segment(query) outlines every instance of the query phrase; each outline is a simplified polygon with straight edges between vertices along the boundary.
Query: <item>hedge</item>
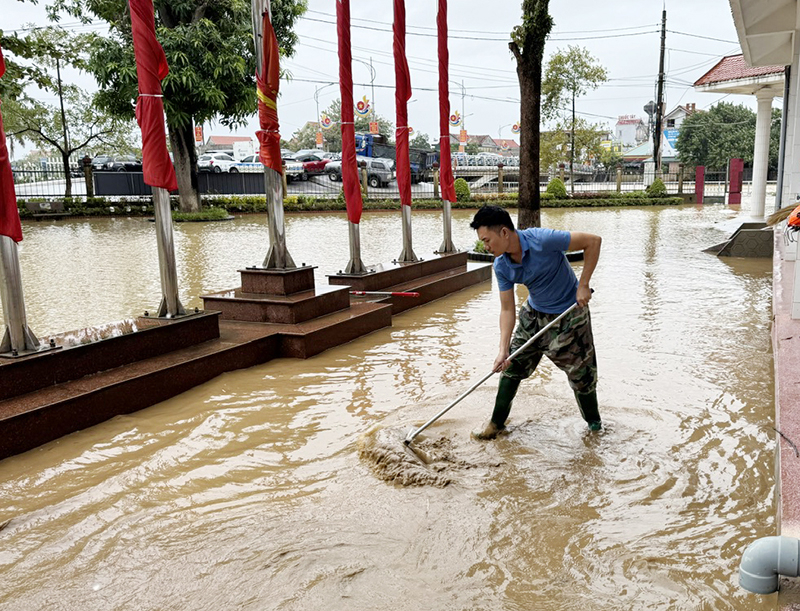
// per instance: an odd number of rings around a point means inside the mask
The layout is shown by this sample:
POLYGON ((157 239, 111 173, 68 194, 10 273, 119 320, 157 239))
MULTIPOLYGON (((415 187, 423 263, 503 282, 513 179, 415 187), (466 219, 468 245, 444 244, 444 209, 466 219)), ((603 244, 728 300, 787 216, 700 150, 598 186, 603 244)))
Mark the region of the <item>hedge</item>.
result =
MULTIPOLYGON (((624 193, 607 192, 578 194, 574 198, 556 199, 543 192, 541 196, 541 208, 605 207, 669 205, 678 205, 683 203, 682 197, 648 197, 644 192, 624 193)), ((101 198, 94 198, 86 203, 76 200, 63 200, 64 211, 76 217, 115 216, 131 216, 152 217, 154 213, 152 203, 114 202, 101 198)), ((266 213, 267 208, 265 196, 216 196, 202 199, 203 211, 199 215, 205 215, 208 209, 217 208, 221 210, 213 213, 220 218, 232 214, 266 213)), ((291 195, 284 200, 284 211, 290 212, 346 211, 345 202, 335 199, 318 199, 301 195, 291 195)), ((453 209, 475 209, 486 202, 509 208, 516 208, 518 203, 518 193, 499 194, 474 194, 469 201, 458 201, 451 204, 453 209)), ((399 199, 364 200, 363 207, 365 211, 401 209, 399 199)), ((419 199, 414 201, 413 208, 421 210, 441 209, 441 199, 419 199)), ((34 214, 28 211, 25 206, 26 200, 20 199, 17 205, 22 219, 34 218, 34 214)), ((173 217, 177 220, 181 218, 176 197, 172 201, 173 217)))

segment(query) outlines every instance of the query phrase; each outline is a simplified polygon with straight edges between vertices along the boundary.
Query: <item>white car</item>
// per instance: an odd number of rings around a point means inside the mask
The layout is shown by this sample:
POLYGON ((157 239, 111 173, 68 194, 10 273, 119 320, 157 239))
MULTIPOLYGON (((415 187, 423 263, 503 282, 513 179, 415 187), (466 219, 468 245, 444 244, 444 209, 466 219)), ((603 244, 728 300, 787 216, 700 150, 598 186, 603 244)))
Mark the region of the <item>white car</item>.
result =
MULTIPOLYGON (((258 155, 250 155, 237 162, 230 171, 232 172, 255 173, 263 173, 264 166, 260 161, 258 155)), ((284 157, 284 172, 289 182, 300 178, 304 172, 304 168, 302 163, 291 158, 284 157)))
POLYGON ((237 173, 239 170, 235 167, 237 162, 234 158, 227 154, 223 153, 215 153, 211 154, 204 154, 199 157, 197 163, 198 171, 203 172, 212 172, 217 173, 226 172, 237 173))

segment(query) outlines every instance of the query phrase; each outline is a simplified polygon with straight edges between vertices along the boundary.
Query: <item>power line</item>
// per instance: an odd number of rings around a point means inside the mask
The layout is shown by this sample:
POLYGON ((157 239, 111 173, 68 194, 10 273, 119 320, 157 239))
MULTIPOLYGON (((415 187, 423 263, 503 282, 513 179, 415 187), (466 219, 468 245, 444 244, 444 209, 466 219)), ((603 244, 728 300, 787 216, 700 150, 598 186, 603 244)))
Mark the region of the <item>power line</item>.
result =
POLYGON ((675 34, 702 39, 710 40, 715 41, 722 42, 730 44, 739 44, 738 41, 733 41, 716 38, 699 35, 683 32, 670 30, 666 30, 669 32, 675 34))
MULTIPOLYGON (((634 36, 646 34, 657 33, 657 30, 643 32, 636 32, 625 34, 617 34, 585 37, 567 38, 550 38, 549 40, 558 42, 567 41, 577 41, 616 38, 634 36)), ((476 36, 458 36, 448 35, 448 39, 453 39, 481 41, 506 42, 510 40, 510 34, 502 38, 496 38, 476 36)), ((351 23, 351 27, 373 31, 392 33, 392 29, 381 28, 351 23)), ((437 34, 431 34, 407 31, 405 35, 432 38, 437 38, 437 34)), ((309 17, 304 17, 305 20, 333 25, 337 22, 309 17)))

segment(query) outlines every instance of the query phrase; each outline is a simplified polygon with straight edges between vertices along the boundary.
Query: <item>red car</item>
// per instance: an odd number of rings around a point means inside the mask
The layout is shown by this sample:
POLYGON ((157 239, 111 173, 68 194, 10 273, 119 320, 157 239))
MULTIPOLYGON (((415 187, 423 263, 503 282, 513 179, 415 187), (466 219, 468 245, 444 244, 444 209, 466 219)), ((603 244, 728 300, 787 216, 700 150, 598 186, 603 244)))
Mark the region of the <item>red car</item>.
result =
POLYGON ((307 180, 308 176, 322 174, 325 172, 325 167, 331 160, 322 158, 317 155, 308 153, 308 154, 295 155, 294 160, 301 162, 304 168, 304 172, 300 179, 307 180))

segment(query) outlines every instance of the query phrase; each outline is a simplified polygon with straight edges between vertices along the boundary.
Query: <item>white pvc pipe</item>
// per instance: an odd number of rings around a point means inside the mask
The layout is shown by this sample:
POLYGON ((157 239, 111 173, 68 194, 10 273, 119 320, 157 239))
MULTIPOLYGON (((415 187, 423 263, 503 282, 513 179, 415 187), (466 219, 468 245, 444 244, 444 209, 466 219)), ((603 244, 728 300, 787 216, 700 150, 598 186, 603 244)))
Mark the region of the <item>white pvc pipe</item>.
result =
POLYGON ((778 591, 780 575, 796 577, 800 574, 800 540, 792 537, 776 536, 771 536, 756 540, 748 546, 742 556, 739 571, 739 583, 741 587, 751 592, 759 594, 770 594, 778 591))

